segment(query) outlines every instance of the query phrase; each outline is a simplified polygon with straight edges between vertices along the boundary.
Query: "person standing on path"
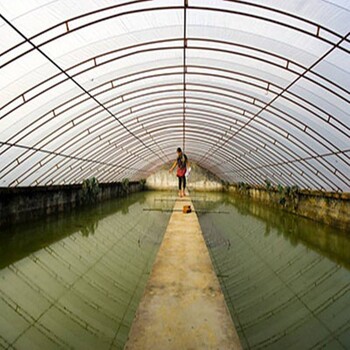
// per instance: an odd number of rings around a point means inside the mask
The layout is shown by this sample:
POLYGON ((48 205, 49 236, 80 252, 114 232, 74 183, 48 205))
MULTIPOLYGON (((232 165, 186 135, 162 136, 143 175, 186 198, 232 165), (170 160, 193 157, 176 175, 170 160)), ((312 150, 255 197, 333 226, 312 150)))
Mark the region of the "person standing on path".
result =
POLYGON ((190 165, 187 156, 182 152, 181 147, 177 148, 177 159, 172 166, 169 171, 169 173, 173 173, 172 172, 175 168, 177 165, 177 175, 179 183, 179 196, 181 197, 185 196, 186 182, 186 175, 185 177, 186 172, 190 165))

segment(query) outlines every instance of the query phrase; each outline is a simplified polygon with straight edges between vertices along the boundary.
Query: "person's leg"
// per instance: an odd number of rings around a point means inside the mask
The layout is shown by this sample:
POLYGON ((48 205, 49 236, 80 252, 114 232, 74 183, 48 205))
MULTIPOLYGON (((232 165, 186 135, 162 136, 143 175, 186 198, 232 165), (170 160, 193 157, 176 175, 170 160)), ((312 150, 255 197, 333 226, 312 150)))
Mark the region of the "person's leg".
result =
POLYGON ((179 185, 178 183, 179 191, 179 195, 181 198, 182 193, 181 189, 182 191, 182 177, 178 177, 178 181, 179 185))
POLYGON ((183 196, 185 196, 186 182, 186 176, 183 176, 183 196))

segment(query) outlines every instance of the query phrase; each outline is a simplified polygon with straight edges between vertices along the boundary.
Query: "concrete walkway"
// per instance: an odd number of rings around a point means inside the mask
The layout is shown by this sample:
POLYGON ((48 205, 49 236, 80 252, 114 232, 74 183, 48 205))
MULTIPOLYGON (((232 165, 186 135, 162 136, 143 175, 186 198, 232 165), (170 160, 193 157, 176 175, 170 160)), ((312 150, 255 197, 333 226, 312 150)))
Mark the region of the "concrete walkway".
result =
MULTIPOLYGON (((144 293, 134 320, 125 349, 130 350, 173 350, 218 349, 222 350, 241 349, 239 339, 227 308, 219 282, 214 271, 196 214, 184 214, 180 212, 173 212, 144 293)), ((176 201, 174 209, 181 210, 184 204, 194 206, 188 197, 188 202, 176 201)))

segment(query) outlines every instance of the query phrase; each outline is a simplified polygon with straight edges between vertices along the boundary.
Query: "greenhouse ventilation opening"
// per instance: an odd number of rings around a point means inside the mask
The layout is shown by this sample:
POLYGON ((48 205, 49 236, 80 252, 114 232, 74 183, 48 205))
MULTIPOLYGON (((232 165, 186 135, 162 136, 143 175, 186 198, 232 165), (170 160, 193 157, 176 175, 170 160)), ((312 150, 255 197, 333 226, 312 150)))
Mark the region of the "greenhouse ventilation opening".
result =
MULTIPOLYGON (((0 231, 0 349, 41 347, 54 348, 136 348, 150 340, 134 338, 144 326, 141 314, 152 309, 149 303, 159 296, 163 303, 170 303, 173 290, 189 289, 193 299, 207 295, 202 308, 192 308, 205 313, 214 298, 227 318, 222 328, 209 317, 207 328, 225 344, 235 342, 234 349, 318 348, 344 349, 350 346, 350 319, 343 312, 349 310, 350 186, 350 1, 346 0, 52 0, 0 0, 0 231), (176 179, 167 173, 180 146, 189 158, 192 168, 188 183, 190 198, 178 199, 174 194, 176 179), (172 283, 157 279, 156 269, 170 264, 179 263, 172 283), (206 285, 195 285, 195 271, 210 275, 206 285), (183 205, 191 205, 191 213, 182 216, 183 205), (304 332, 310 328, 314 338, 308 339, 304 332), (33 297, 33 307, 28 305, 26 295, 33 297), (281 314, 291 307, 288 317, 281 314), (65 339, 67 328, 73 332, 65 339)), ((211 332, 199 333, 180 321, 179 334, 190 334, 199 341, 211 332)), ((169 348, 186 347, 180 338, 166 334, 169 348)), ((188 312, 177 305, 174 312, 188 312)), ((208 337, 202 345, 210 350, 208 337)))

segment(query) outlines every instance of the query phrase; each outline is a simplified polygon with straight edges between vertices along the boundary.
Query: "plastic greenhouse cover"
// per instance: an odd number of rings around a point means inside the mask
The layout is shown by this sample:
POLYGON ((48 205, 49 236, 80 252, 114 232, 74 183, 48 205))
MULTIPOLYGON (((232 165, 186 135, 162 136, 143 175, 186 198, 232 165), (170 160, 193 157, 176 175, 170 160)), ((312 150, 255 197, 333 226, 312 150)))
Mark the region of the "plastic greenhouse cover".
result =
POLYGON ((267 178, 276 183, 336 191, 350 191, 350 54, 350 1, 297 0, 278 2, 270 0, 244 1, 200 0, 80 1, 0 0, 0 159, 0 186, 20 186, 77 183, 90 176, 97 176, 100 182, 116 181, 126 177, 138 180, 173 159, 176 147, 181 146, 192 160, 212 171, 225 180, 263 183, 267 178))

